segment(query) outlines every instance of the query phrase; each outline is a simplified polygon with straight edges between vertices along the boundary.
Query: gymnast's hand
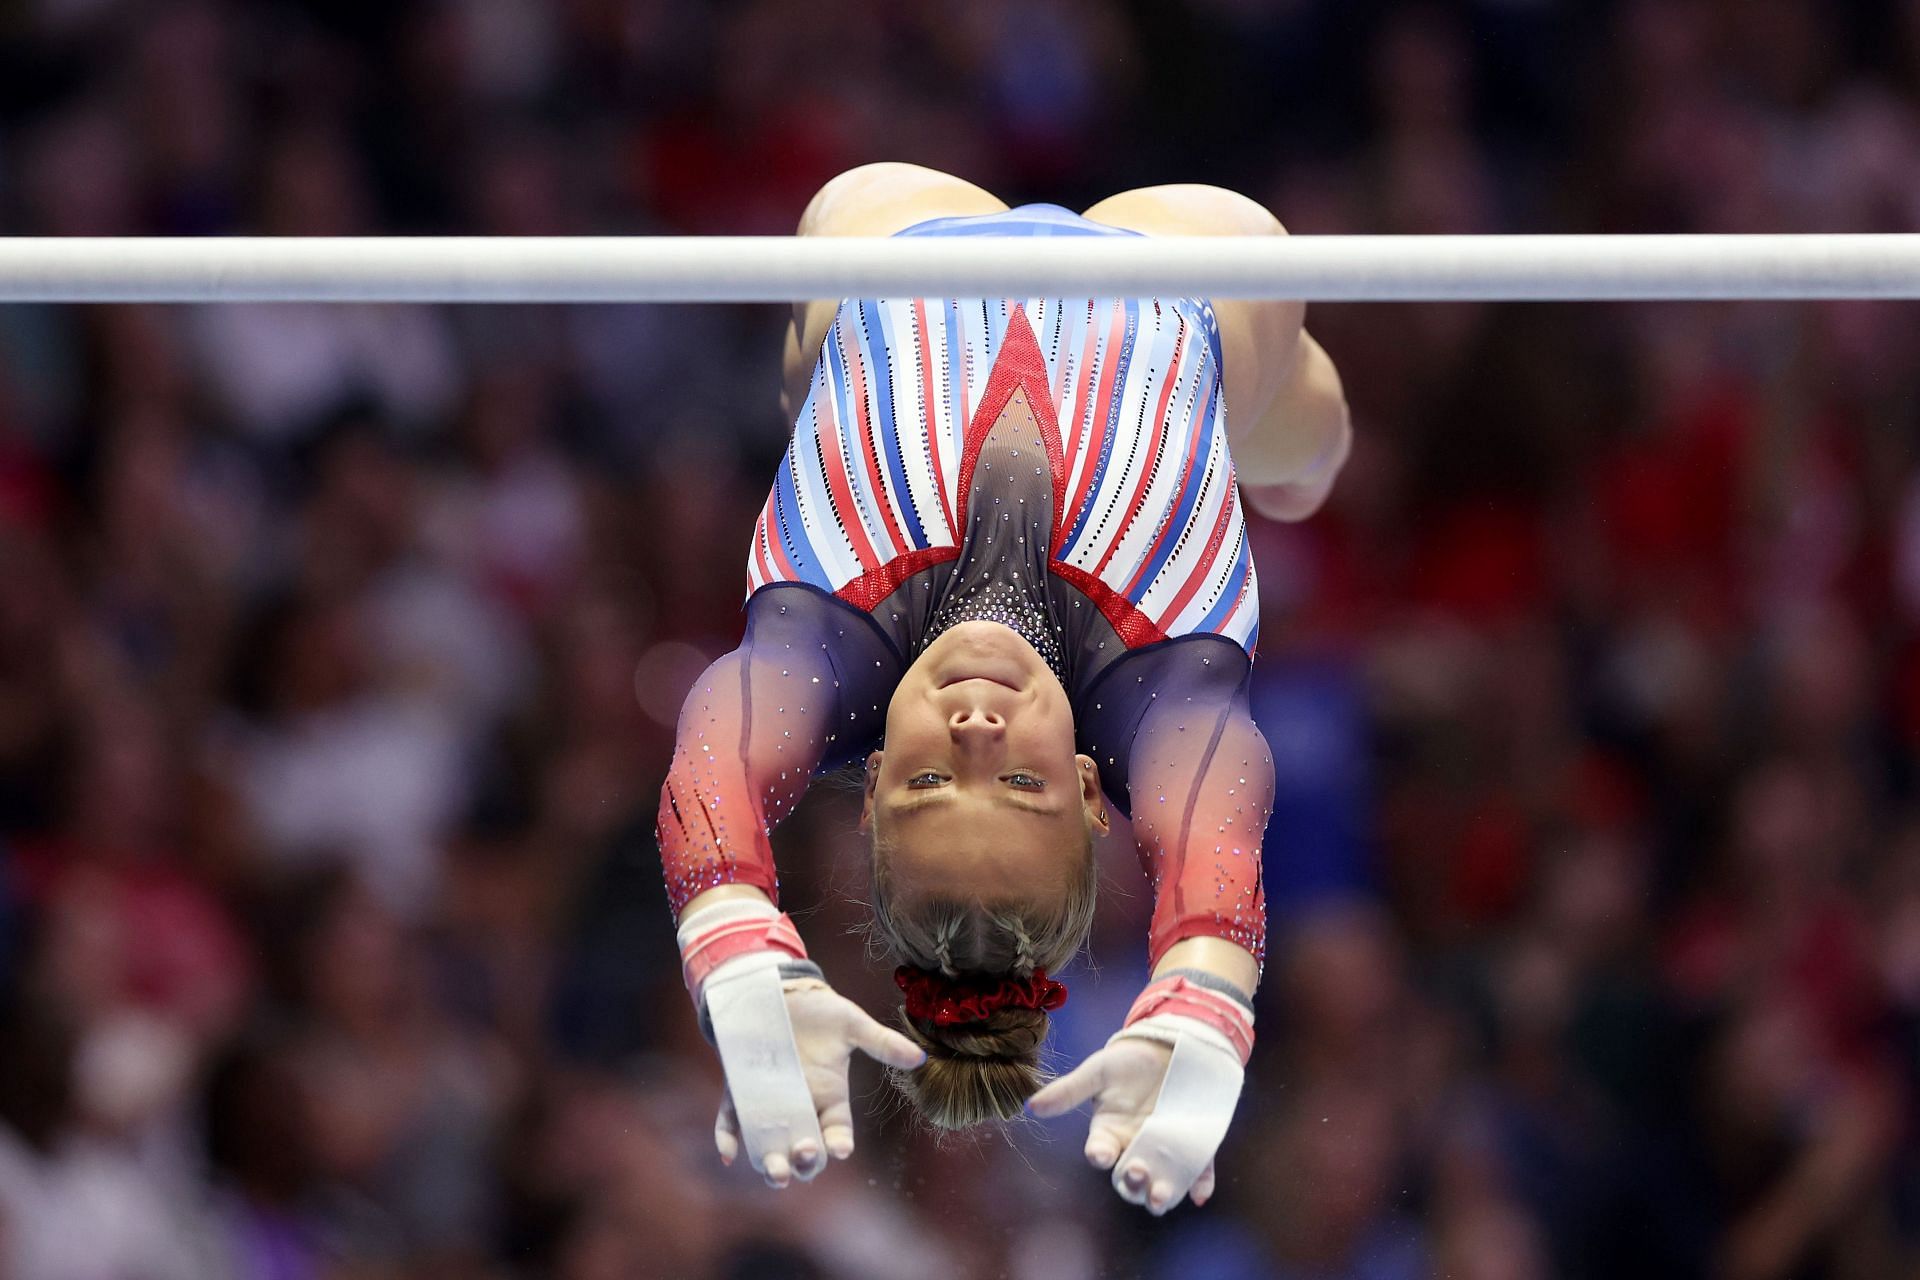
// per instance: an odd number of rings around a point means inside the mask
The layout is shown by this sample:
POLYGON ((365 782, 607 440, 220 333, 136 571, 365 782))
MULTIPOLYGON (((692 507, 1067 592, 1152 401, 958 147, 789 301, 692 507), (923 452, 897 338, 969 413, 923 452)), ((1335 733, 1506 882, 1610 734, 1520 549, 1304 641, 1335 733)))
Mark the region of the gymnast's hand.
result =
POLYGON ((838 1160, 850 1156, 855 1148, 848 1080, 850 1058, 855 1049, 889 1066, 910 1070, 923 1062, 924 1053, 903 1035, 882 1025, 852 1002, 834 992, 822 979, 800 978, 781 983, 794 1060, 778 1080, 766 1079, 762 1048, 782 1049, 775 1028, 748 1029, 747 1040, 755 1046, 745 1062, 737 1052, 730 1062, 729 1037, 722 1035, 719 1016, 714 1023, 728 1084, 715 1125, 715 1143, 723 1162, 731 1166, 744 1144, 753 1167, 775 1188, 787 1186, 791 1177, 810 1181, 826 1163, 822 1152, 838 1160))
POLYGON ((714 901, 682 913, 678 934, 684 975, 708 1036, 719 1052, 727 1086, 715 1127, 715 1142, 723 1162, 730 1165, 744 1148, 753 1167, 774 1187, 785 1187, 795 1176, 807 1182, 825 1166, 827 1154, 844 1160, 854 1149, 848 1081, 849 1061, 856 1049, 888 1065, 909 1069, 923 1062, 922 1050, 831 990, 807 955, 796 928, 763 894, 714 901))
POLYGON ((1090 1100, 1094 1109, 1084 1154, 1094 1166, 1112 1171, 1112 1183, 1122 1198, 1160 1216, 1186 1197, 1203 1206, 1215 1190, 1214 1156, 1229 1127, 1244 1078, 1244 1063, 1251 1046, 1252 1014, 1240 999, 1173 977, 1152 983, 1136 1004, 1125 1027, 1075 1069, 1042 1088, 1028 1101, 1029 1112, 1042 1119, 1059 1116, 1090 1100))

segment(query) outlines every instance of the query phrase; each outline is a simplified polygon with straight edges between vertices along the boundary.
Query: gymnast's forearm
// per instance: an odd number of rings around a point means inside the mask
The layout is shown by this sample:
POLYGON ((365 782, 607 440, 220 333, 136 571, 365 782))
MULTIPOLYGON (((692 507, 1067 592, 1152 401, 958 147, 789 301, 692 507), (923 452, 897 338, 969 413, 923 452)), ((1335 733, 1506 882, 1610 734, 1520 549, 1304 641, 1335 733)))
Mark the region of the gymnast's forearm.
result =
MULTIPOLYGON (((661 797, 656 831, 672 907, 678 917, 701 895, 722 886, 747 888, 773 901, 778 893, 769 829, 797 803, 824 751, 818 732, 827 717, 801 706, 754 707, 755 669, 769 665, 745 645, 713 663, 688 692, 678 724, 676 746, 661 797)), ((761 671, 763 687, 771 672, 761 671)))
POLYGON ((1136 740, 1131 776, 1147 783, 1130 787, 1135 836, 1142 862, 1154 886, 1155 901, 1150 938, 1150 958, 1156 975, 1175 968, 1197 968, 1223 977, 1250 995, 1259 979, 1265 936, 1265 905, 1261 874, 1261 843, 1273 796, 1273 772, 1266 741, 1249 714, 1244 682, 1208 716, 1186 701, 1146 719, 1136 740))

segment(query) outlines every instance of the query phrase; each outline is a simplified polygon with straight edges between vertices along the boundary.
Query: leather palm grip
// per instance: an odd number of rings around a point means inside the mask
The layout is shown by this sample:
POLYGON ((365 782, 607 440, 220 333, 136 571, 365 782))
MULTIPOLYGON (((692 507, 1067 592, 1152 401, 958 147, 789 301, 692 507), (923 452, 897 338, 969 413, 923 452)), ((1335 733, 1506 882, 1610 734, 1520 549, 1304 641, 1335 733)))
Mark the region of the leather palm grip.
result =
POLYGON ((1147 1203, 1149 1186, 1171 1184, 1178 1198, 1188 1193, 1212 1160, 1230 1126, 1244 1080, 1244 1066, 1253 1045, 1252 1005, 1234 987, 1209 974, 1185 971, 1166 974, 1143 989, 1121 1030, 1109 1042, 1128 1038, 1147 1039, 1169 1045, 1173 1051, 1150 1114, 1113 1167, 1115 1191, 1131 1203, 1147 1203), (1133 1189, 1124 1179, 1127 1169, 1143 1163, 1149 1171, 1149 1185, 1133 1189))
MULTIPOLYGON (((1128 1202, 1144 1204, 1148 1188, 1130 1189, 1123 1178, 1126 1170, 1137 1161, 1147 1164, 1150 1183, 1171 1182, 1180 1196, 1187 1193, 1210 1162, 1228 1132, 1244 1079, 1244 1069, 1216 1044, 1196 1036, 1182 1036, 1175 1039, 1171 1061, 1152 1111, 1114 1166, 1111 1185, 1128 1202)), ((1119 1036, 1136 1034, 1123 1029, 1119 1036)))
MULTIPOLYGON (((711 974, 704 987, 704 1001, 740 1128, 742 1144, 754 1169, 764 1172, 767 1153, 785 1153, 803 1141, 823 1150, 822 1134, 794 1034, 779 971, 782 957, 770 951, 737 957, 711 974)), ((810 1180, 816 1170, 794 1170, 800 1181, 810 1180)))

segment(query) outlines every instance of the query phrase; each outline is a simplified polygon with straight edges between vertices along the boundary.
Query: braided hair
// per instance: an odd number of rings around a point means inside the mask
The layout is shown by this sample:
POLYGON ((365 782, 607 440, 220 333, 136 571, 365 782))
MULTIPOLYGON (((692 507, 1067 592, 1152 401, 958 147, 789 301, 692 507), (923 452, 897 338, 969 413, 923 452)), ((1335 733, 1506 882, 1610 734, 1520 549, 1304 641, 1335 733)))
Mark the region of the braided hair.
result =
MULTIPOLYGON (((1039 970, 1060 970, 1080 950, 1092 926, 1098 878, 1091 828, 1066 891, 1057 902, 995 906, 952 899, 897 902, 889 882, 890 849, 876 832, 873 842, 873 905, 878 938, 891 959, 953 979, 1009 975, 1024 980, 1039 970)), ((1048 1030, 1048 1014, 1042 1009, 1011 1007, 997 1009, 983 1021, 944 1025, 910 1016, 903 1007, 898 1018, 906 1034, 928 1054, 924 1065, 911 1071, 889 1070, 891 1081, 931 1126, 957 1130, 990 1121, 1016 1119, 1024 1102, 1045 1082, 1039 1052, 1048 1030)))

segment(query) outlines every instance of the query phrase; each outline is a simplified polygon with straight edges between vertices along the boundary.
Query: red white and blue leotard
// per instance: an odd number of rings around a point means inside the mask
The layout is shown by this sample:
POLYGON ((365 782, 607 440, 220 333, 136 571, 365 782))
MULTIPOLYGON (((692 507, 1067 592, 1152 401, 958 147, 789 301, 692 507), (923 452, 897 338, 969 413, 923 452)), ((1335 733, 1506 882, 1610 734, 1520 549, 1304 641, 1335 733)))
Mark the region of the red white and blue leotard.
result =
MULTIPOLYGON (((1259 598, 1227 446, 1219 338, 1210 306, 1194 299, 849 300, 827 337, 785 459, 756 527, 749 567, 751 590, 779 581, 806 582, 868 609, 910 574, 960 551, 959 502, 970 481, 969 426, 992 422, 1013 390, 1024 387, 1042 427, 1055 488, 1054 572, 1091 595, 1130 646, 1197 632, 1225 635, 1251 651, 1257 640, 1259 598)), ((902 235, 1127 234, 1046 205, 1001 214, 935 220, 902 235)))
MULTIPOLYGON (((767 831, 796 804, 812 775, 876 746, 894 686, 928 642, 959 618, 1013 613, 1067 687, 1080 748, 1098 762, 1105 792, 1127 812, 1155 893, 1152 957, 1185 936, 1224 936, 1259 954, 1265 937, 1258 850, 1273 791, 1266 746, 1247 712, 1247 680, 1258 627, 1258 591, 1228 450, 1218 334, 1209 305, 1194 299, 847 299, 828 334, 784 459, 753 533, 745 640, 704 675, 683 708, 674 763, 663 791, 658 832, 674 907, 718 882, 777 889, 767 831)), ((1048 205, 920 224, 901 235, 1128 235, 1048 205)))

